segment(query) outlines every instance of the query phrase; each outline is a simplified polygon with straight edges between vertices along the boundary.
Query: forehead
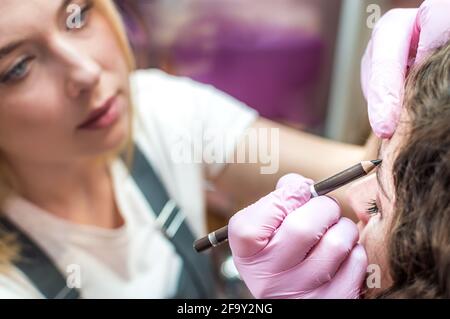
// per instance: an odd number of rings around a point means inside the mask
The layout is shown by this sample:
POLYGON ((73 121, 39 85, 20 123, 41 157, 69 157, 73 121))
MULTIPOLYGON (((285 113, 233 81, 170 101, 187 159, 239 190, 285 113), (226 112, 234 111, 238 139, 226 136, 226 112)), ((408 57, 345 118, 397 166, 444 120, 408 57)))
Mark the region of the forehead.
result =
POLYGON ((0 39, 8 38, 14 36, 24 36, 31 32, 41 30, 45 28, 55 19, 55 15, 64 1, 62 0, 0 0, 0 12, 2 13, 0 16, 0 39))
POLYGON ((377 173, 379 176, 379 181, 382 185, 383 189, 389 194, 393 194, 394 187, 393 182, 393 165, 398 153, 400 149, 406 141, 407 136, 410 126, 410 120, 407 113, 406 108, 402 112, 400 121, 394 134, 392 138, 383 140, 380 149, 380 157, 383 161, 377 173))

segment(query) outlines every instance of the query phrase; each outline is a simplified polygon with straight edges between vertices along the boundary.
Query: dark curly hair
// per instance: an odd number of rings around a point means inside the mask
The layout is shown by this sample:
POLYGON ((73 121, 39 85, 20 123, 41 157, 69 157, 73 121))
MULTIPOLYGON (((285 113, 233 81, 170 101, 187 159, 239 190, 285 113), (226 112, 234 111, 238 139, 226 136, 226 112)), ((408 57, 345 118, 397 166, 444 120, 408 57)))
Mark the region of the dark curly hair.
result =
POLYGON ((388 239, 388 261, 393 284, 378 296, 382 298, 450 298, 450 130, 450 42, 435 51, 410 73, 406 86, 404 102, 411 119, 408 135, 394 163, 393 176, 396 196, 395 211, 391 232, 388 239))

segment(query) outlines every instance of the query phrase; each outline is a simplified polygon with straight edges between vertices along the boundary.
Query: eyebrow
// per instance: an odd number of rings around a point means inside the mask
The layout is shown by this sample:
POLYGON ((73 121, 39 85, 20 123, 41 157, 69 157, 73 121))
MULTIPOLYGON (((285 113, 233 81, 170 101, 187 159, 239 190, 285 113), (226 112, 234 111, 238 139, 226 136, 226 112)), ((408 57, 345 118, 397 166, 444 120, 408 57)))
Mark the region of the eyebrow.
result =
POLYGON ((0 49, 0 59, 4 58, 4 57, 12 52, 18 48, 22 45, 23 45, 24 41, 15 41, 1 48, 0 49))
MULTIPOLYGON (((376 176, 377 182, 384 196, 389 200, 390 200, 390 198, 387 193, 382 182, 381 176, 381 172, 383 165, 383 161, 377 168, 376 172, 376 176)), ((381 143, 378 150, 378 153, 377 158, 381 158, 381 143)))
MULTIPOLYGON (((24 40, 20 40, 18 41, 14 41, 8 44, 1 48, 0 49, 0 59, 2 59, 12 52, 17 49, 24 44, 25 41, 24 40)), ((58 8, 58 12, 62 12, 64 8, 65 7, 73 0, 63 0, 59 9, 58 8)))

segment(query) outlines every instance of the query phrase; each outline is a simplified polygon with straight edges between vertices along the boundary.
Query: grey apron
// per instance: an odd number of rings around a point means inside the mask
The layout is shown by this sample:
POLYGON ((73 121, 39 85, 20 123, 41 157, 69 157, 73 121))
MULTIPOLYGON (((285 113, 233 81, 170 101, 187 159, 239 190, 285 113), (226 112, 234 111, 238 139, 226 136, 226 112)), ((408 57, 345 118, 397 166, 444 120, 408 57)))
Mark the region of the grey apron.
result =
MULTIPOLYGON (((173 298, 185 299, 212 298, 216 297, 215 287, 210 256, 206 254, 197 254, 192 246, 195 239, 181 211, 174 201, 170 199, 168 193, 141 150, 135 145, 131 175, 154 212, 161 225, 161 231, 172 244, 182 260, 182 270, 179 278, 177 291, 173 298)), ((16 225, 1 216, 0 225, 9 233, 14 233, 21 249, 20 259, 14 262, 15 266, 22 271, 42 294, 45 298, 74 299, 80 298, 80 293, 77 289, 68 287, 65 276, 57 269, 53 262, 43 250, 16 225)))

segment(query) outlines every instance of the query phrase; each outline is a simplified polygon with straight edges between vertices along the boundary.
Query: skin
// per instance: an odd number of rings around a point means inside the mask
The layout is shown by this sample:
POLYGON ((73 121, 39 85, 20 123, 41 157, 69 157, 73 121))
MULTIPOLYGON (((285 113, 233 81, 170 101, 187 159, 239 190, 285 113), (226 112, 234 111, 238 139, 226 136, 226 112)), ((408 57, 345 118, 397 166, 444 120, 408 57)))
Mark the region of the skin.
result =
MULTIPOLYGON (((118 148, 127 139, 129 128, 130 107, 128 103, 129 94, 128 71, 124 57, 106 19, 94 8, 86 14, 83 27, 77 30, 67 30, 66 25, 67 14, 62 0, 30 0, 26 1, 2 0, 0 4, 0 12, 9 12, 0 18, 0 50, 12 42, 23 40, 23 44, 0 58, 0 74, 1 78, 25 58, 27 62, 20 65, 17 80, 0 84, 0 149, 2 156, 8 163, 20 189, 21 195, 52 214, 75 223, 93 225, 106 228, 118 228, 123 222, 114 200, 112 184, 105 162, 97 160, 118 148), (80 130, 76 127, 84 121, 90 112, 101 105, 115 93, 123 110, 119 120, 111 127, 95 131, 80 130)), ((322 179, 364 159, 372 159, 374 155, 366 156, 373 148, 371 143, 367 148, 339 143, 293 130, 261 118, 255 122, 254 127, 276 127, 280 129, 280 170, 274 175, 260 175, 261 164, 230 164, 221 175, 213 180, 219 190, 231 195, 234 204, 224 213, 227 218, 241 207, 247 205, 273 190, 278 179, 286 173, 296 172, 314 179, 322 179), (333 160, 329 161, 329 154, 333 154, 333 160)), ((71 1, 84 7, 89 1, 71 1)), ((337 198, 342 198, 342 193, 336 193, 337 198)), ((354 219, 354 215, 348 211, 348 216, 354 219)))
MULTIPOLYGON (((107 227, 120 225, 119 214, 115 213, 112 190, 105 164, 97 162, 97 158, 119 146, 126 138, 128 130, 128 73, 126 63, 105 19, 95 11, 88 13, 85 26, 78 30, 66 30, 67 15, 61 1, 32 0, 28 1, 5 0, 0 2, 0 12, 9 12, 0 19, 0 47, 22 39, 25 43, 0 59, 0 71, 2 75, 24 57, 34 57, 23 68, 20 79, 0 85, 0 149, 10 164, 25 197, 49 211, 78 223, 91 223, 107 227), (124 109, 119 120, 113 126, 103 130, 92 131, 76 129, 93 109, 101 105, 113 94, 118 94, 118 99, 124 109), (95 217, 91 215, 92 208, 99 212, 95 217)), ((82 8, 86 1, 79 1, 82 8)))
MULTIPOLYGON (((369 264, 375 264, 379 266, 381 271, 381 287, 368 290, 366 297, 378 293, 380 288, 383 289, 389 287, 391 283, 386 253, 387 237, 392 227, 392 222, 394 214, 395 194, 392 173, 392 168, 399 149, 407 133, 408 126, 407 121, 402 120, 391 139, 383 141, 380 148, 378 157, 383 160, 382 164, 378 167, 376 172, 359 181, 352 184, 347 193, 349 203, 355 211, 359 221, 357 225, 359 230, 360 236, 359 243, 363 245, 367 252, 369 264), (372 207, 373 211, 369 212, 368 207, 372 207)), ((406 114, 404 114, 402 119, 406 119, 406 114)))

